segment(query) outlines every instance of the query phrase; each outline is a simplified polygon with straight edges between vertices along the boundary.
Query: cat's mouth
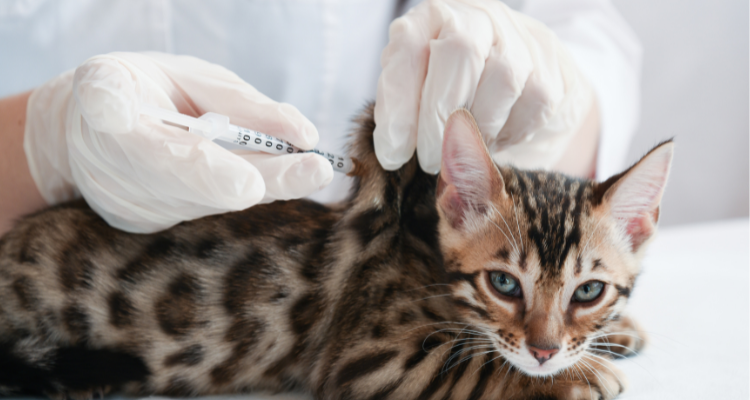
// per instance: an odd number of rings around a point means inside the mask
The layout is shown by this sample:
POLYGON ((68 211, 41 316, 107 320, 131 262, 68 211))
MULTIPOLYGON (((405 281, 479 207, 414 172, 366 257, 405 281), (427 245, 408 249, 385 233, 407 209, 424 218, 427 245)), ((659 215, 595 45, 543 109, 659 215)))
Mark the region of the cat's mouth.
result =
POLYGON ((537 365, 533 366, 517 366, 519 369, 528 375, 533 376, 538 376, 540 377, 553 375, 564 369, 564 367, 560 367, 552 366, 546 363, 540 366, 537 362, 537 365))
POLYGON ((504 357, 517 369, 529 376, 539 377, 552 376, 574 365, 578 361, 572 359, 565 354, 558 354, 547 361, 541 364, 535 359, 532 356, 525 345, 521 345, 517 352, 502 352, 504 357), (529 354, 524 354, 525 351, 529 354))

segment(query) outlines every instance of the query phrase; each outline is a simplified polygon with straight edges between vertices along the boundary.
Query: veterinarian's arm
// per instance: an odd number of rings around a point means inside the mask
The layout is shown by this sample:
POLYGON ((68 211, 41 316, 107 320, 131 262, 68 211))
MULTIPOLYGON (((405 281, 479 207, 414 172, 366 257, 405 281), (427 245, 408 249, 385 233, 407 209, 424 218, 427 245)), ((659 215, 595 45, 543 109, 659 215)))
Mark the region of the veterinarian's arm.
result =
POLYGON ((153 118, 140 116, 141 104, 148 104, 178 111, 196 117, 210 111, 229 116, 233 123, 252 128, 288 141, 304 149, 312 149, 318 142, 317 129, 294 106, 273 101, 223 67, 193 57, 156 53, 112 53, 91 58, 78 67, 47 82, 17 101, 15 108, 9 106, 9 123, 13 125, 13 147, 2 150, 14 153, 3 168, 3 208, 9 219, 43 206, 38 195, 48 204, 55 204, 81 197, 112 226, 129 232, 150 233, 165 229, 184 221, 247 208, 259 203, 304 197, 328 184, 334 172, 328 161, 312 153, 290 154, 277 156, 242 150, 230 152, 209 140, 153 118), (26 110, 25 120, 18 120, 19 110, 26 110), (39 193, 29 184, 29 174, 39 193))
POLYGON ((26 104, 31 91, 5 98, 0 99, 0 149, 0 237, 9 230, 15 220, 24 215, 43 208, 46 204, 39 192, 30 174, 23 146, 24 129, 26 118, 26 104))

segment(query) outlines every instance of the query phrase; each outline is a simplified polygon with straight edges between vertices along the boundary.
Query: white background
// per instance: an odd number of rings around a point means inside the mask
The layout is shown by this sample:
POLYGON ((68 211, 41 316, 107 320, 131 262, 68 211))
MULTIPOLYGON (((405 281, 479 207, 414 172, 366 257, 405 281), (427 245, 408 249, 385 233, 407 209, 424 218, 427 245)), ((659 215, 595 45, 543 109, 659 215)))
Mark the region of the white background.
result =
POLYGON ((748 216, 749 167, 748 87, 748 0, 613 0, 615 4, 641 40, 644 50, 644 63, 642 79, 642 110, 640 126, 630 149, 628 161, 634 162, 659 141, 674 136, 677 144, 672 174, 662 205, 662 225, 748 216))

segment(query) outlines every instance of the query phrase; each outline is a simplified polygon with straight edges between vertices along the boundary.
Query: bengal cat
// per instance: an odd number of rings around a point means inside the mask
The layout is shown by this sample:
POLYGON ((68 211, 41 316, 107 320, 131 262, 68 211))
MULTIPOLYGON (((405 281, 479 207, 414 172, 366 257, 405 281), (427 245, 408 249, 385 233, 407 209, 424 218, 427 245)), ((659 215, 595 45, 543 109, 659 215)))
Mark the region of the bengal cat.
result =
POLYGON ((296 390, 310 393, 318 399, 612 399, 625 389, 624 377, 605 356, 637 351, 644 337, 623 311, 640 269, 639 258, 655 229, 673 150, 671 142, 661 144, 626 171, 600 184, 555 173, 494 166, 469 111, 459 109, 446 121, 441 172, 437 177, 422 172, 415 158, 395 172, 381 169, 374 154, 372 139, 374 125, 371 108, 365 112, 352 139, 350 153, 356 159, 355 186, 348 201, 332 207, 301 200, 259 205, 244 211, 202 218, 150 235, 129 234, 111 228, 82 201, 57 206, 25 218, 0 240, 0 382, 6 393, 45 394, 53 398, 89 399, 115 389, 134 395, 157 394, 187 396, 254 391, 296 390))

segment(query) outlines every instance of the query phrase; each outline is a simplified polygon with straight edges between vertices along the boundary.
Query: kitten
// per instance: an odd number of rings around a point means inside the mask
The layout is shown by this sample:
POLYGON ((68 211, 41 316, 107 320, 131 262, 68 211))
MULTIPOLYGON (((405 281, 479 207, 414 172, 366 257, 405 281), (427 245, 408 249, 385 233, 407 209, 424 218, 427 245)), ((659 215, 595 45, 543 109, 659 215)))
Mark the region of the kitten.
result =
POLYGON ((622 312, 640 269, 639 258, 655 230, 673 150, 671 142, 660 144, 630 169, 600 184, 555 173, 494 166, 469 111, 455 111, 445 125, 442 170, 438 177, 423 173, 414 158, 397 172, 382 171, 374 155, 372 107, 367 109, 352 140, 351 155, 356 159, 355 186, 348 201, 331 207, 301 200, 259 205, 244 211, 198 219, 152 235, 127 234, 111 228, 81 201, 54 207, 23 219, 0 242, 0 384, 8 392, 43 393, 55 398, 87 399, 112 389, 139 395, 158 394, 186 396, 266 390, 303 390, 320 399, 612 399, 625 389, 624 376, 603 356, 639 350, 644 336, 622 312))

